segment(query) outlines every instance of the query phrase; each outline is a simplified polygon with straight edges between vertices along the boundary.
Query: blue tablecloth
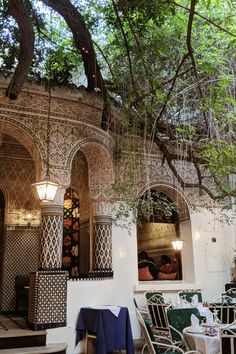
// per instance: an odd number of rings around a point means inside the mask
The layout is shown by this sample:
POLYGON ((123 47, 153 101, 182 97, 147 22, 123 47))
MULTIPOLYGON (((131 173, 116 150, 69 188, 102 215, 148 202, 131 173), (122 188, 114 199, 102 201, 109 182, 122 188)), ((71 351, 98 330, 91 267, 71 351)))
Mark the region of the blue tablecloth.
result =
POLYGON ((134 350, 132 334, 129 315, 128 309, 125 307, 121 307, 118 317, 117 317, 108 309, 95 309, 85 307, 87 308, 81 308, 76 328, 77 332, 76 340, 76 344, 85 337, 87 331, 93 332, 96 336, 95 343, 96 350, 96 354, 107 354, 113 351, 126 350, 127 354, 134 354, 134 350))

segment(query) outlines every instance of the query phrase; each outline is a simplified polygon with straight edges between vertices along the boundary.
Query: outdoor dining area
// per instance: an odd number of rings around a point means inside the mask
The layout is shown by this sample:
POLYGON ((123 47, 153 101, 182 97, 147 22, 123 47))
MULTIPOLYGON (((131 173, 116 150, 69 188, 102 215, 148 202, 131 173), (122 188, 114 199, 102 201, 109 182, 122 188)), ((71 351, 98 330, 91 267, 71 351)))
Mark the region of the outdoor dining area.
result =
POLYGON ((157 291, 145 291, 142 304, 140 307, 135 298, 133 298, 137 317, 141 330, 141 334, 143 341, 143 345, 141 353, 160 354, 170 352, 181 353, 220 354, 231 354, 236 353, 236 288, 231 288, 220 294, 210 301, 203 299, 201 291, 197 289, 190 289, 178 291, 178 296, 170 298, 157 291))

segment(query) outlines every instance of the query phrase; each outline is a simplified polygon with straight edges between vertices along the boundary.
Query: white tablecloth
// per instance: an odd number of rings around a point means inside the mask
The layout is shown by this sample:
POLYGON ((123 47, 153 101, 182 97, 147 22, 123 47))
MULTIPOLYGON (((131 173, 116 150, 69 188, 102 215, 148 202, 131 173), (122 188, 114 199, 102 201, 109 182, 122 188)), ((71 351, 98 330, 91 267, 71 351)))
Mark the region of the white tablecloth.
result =
POLYGON ((220 340, 219 331, 216 336, 213 336, 213 337, 198 333, 189 333, 188 330, 191 327, 188 327, 183 330, 183 336, 186 343, 190 350, 197 350, 203 354, 218 354, 220 351, 220 340))

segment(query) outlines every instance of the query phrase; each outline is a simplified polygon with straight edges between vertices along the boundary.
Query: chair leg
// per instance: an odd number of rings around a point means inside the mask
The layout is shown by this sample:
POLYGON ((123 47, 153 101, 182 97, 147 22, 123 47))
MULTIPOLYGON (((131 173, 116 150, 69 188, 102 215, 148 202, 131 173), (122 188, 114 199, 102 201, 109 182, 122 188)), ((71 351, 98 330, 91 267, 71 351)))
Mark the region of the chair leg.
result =
POLYGON ((86 330, 85 340, 85 344, 84 353, 87 354, 88 354, 88 339, 87 332, 86 330))

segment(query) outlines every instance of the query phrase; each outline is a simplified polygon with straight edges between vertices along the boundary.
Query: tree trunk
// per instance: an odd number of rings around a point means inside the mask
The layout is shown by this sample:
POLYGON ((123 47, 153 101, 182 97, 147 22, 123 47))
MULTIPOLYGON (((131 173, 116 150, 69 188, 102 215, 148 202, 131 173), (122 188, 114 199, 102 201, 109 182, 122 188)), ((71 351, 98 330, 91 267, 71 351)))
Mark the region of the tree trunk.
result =
POLYGON ((7 89, 6 94, 10 99, 16 99, 21 91, 29 70, 32 60, 34 52, 34 36, 33 27, 31 22, 29 13, 24 4, 24 0, 9 0, 8 3, 9 9, 9 13, 13 16, 17 23, 19 28, 20 36, 20 47, 18 59, 18 64, 15 71, 12 79, 7 89))

